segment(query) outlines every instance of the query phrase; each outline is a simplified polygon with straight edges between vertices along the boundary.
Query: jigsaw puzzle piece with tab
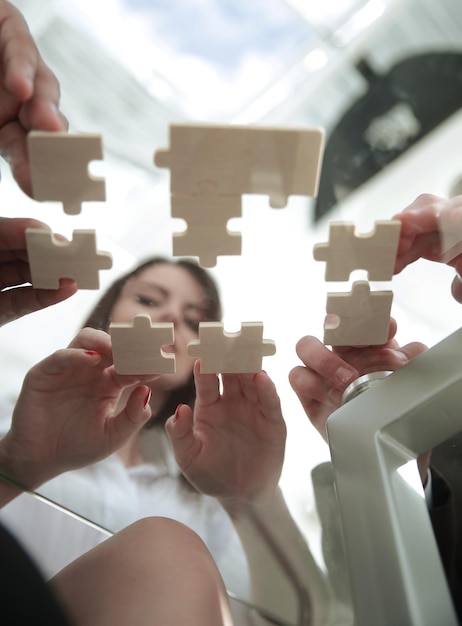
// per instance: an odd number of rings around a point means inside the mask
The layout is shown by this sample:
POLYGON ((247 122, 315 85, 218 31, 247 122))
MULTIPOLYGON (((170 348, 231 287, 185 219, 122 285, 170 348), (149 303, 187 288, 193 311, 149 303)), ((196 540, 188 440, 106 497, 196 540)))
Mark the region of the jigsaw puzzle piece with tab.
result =
POLYGON ((112 268, 112 255, 108 252, 97 251, 96 242, 96 234, 94 230, 74 230, 72 242, 58 240, 50 230, 29 228, 25 232, 28 256, 31 273, 31 281, 34 288, 39 289, 58 289, 60 278, 71 278, 76 280, 79 289, 99 289, 99 270, 112 268))
POLYGON ((328 316, 335 316, 335 321, 328 317, 324 327, 324 344, 334 346, 352 346, 381 345, 386 343, 388 339, 390 316, 393 297, 393 292, 388 290, 371 292, 370 287, 367 281, 357 281, 353 283, 351 292, 328 293, 326 311, 328 316))
POLYGON ((193 195, 198 192, 198 184, 208 182, 214 185, 219 196, 239 196, 243 194, 261 194, 269 196, 271 206, 278 209, 286 206, 289 195, 315 196, 318 190, 324 133, 320 128, 297 129, 254 127, 232 125, 224 126, 216 125, 172 124, 170 128, 170 149, 156 151, 153 159, 157 167, 170 169, 170 188, 172 194, 193 195))
POLYGON ((368 279, 374 281, 391 281, 393 274, 401 226, 401 222, 397 220, 375 221, 375 227, 372 232, 359 235, 355 233, 355 224, 348 222, 331 222, 329 230, 329 242, 314 245, 313 253, 315 260, 326 262, 325 281, 347 281, 352 271, 362 269, 368 271, 368 279))
POLYGON ((224 324, 220 322, 200 322, 199 327, 199 339, 189 343, 187 350, 189 355, 200 358, 201 373, 256 373, 262 370, 262 357, 274 355, 276 351, 275 343, 271 340, 263 340, 263 324, 259 322, 242 322, 240 331, 233 333, 224 332, 224 324))
POLYGON ((88 167, 91 161, 103 159, 102 139, 100 135, 94 134, 70 134, 62 132, 30 131, 27 138, 28 152, 31 172, 32 190, 32 197, 38 201, 53 201, 62 202, 64 212, 71 215, 80 214, 82 202, 91 201, 105 201, 106 197, 105 183, 103 179, 94 177, 89 174, 88 167))
POLYGON ((173 234, 173 256, 198 256, 201 267, 214 267, 217 262, 217 256, 230 255, 240 255, 242 247, 241 234, 230 231, 227 227, 227 223, 230 219, 242 216, 241 198, 237 196, 217 196, 212 190, 193 196, 172 196, 171 212, 172 218, 183 218, 187 224, 187 231, 173 234))
POLYGON ((152 323, 150 316, 143 314, 137 314, 131 323, 111 323, 109 327, 112 343, 113 356, 115 369, 119 374, 164 374, 175 373, 176 369, 175 355, 163 350, 164 346, 174 345, 174 323, 152 323))

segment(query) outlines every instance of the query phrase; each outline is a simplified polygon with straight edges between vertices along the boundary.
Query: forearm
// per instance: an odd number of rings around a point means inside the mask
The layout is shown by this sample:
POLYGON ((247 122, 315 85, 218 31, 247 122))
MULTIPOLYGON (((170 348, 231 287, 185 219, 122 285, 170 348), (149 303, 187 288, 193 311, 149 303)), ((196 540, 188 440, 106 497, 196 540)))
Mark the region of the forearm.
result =
POLYGON ((329 610, 330 593, 326 578, 320 569, 310 551, 306 541, 293 519, 281 492, 278 488, 272 499, 257 505, 237 506, 228 502, 223 503, 232 519, 246 553, 251 577, 253 600, 257 606, 274 615, 291 623, 306 623, 300 619, 303 614, 307 620, 312 615, 310 623, 314 626, 326 623, 326 616, 329 610))

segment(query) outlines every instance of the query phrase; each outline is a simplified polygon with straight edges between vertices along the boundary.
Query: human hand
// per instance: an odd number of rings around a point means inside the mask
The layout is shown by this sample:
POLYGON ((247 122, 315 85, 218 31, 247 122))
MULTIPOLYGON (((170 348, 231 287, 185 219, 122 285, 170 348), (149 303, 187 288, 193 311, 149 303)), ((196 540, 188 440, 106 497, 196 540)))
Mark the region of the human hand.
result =
POLYGON ((23 285, 31 280, 31 276, 28 261, 25 234, 26 228, 48 228, 44 223, 26 218, 0 218, 0 326, 1 326, 22 316, 65 300, 77 291, 77 283, 71 279, 61 279, 59 288, 55 290, 35 289, 29 285, 23 285))
POLYGON ((289 380, 305 411, 311 422, 325 440, 327 440, 326 423, 330 414, 340 407, 343 394, 348 385, 360 376, 372 372, 386 370, 395 371, 426 349, 423 344, 415 342, 401 347, 394 338, 397 328, 395 320, 391 319, 388 340, 384 345, 355 347, 343 346, 329 349, 314 336, 305 336, 297 342, 296 351, 303 364, 293 368, 289 374, 289 380))
POLYGON ((403 212, 396 215, 393 219, 401 221, 401 231, 395 268, 395 273, 399 273, 409 264, 420 258, 446 263, 456 269, 456 275, 452 284, 452 295, 458 302, 462 303, 462 195, 447 199, 428 194, 419 195, 403 212))
POLYGON ((114 370, 110 338, 107 332, 86 328, 79 332, 68 348, 59 350, 34 366, 26 375, 13 413, 11 429, 0 442, 0 471, 27 488, 34 488, 62 472, 81 467, 100 460, 120 448, 152 416, 149 406, 150 388, 140 382, 152 381, 156 376, 119 375, 114 370), (116 413, 123 389, 134 387, 124 408, 116 413))
POLYGON ((0 0, 0 153, 9 163, 14 177, 23 191, 31 196, 32 191, 26 141, 27 133, 31 130, 67 131, 67 121, 59 109, 60 90, 58 80, 43 60, 31 35, 23 16, 11 3, 0 0))
POLYGON ((237 512, 243 505, 263 503, 272 497, 278 485, 284 457, 286 429, 277 392, 273 383, 266 373, 248 374, 222 374, 223 392, 220 394, 219 379, 215 374, 201 374, 199 361, 195 362, 194 371, 197 396, 194 413, 188 405, 180 405, 175 414, 166 422, 166 429, 173 447, 176 460, 182 472, 195 488, 205 494, 217 497, 229 512, 237 512))
MULTIPOLYGON (((388 340, 386 344, 379 346, 353 347, 342 346, 329 349, 316 338, 312 336, 306 336, 299 340, 296 347, 297 354, 305 365, 293 368, 289 374, 290 383, 300 401, 305 412, 313 425, 327 442, 327 433, 326 426, 328 418, 341 404, 343 394, 348 385, 362 375, 377 371, 395 371, 426 350, 426 346, 418 342, 413 342, 401 347, 394 338, 397 328, 395 320, 391 319, 388 340)), ((425 485, 430 457, 429 453, 425 453, 417 460, 422 481, 425 485)))

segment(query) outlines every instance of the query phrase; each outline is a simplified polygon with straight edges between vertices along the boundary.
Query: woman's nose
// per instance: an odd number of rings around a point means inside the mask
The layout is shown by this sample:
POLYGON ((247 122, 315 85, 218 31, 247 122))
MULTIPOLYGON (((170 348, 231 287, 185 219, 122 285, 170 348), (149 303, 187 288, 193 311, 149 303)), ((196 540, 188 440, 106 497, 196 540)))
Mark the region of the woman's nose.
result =
POLYGON ((158 317, 160 322, 170 322, 176 325, 180 319, 181 312, 179 308, 172 304, 163 308, 158 317))

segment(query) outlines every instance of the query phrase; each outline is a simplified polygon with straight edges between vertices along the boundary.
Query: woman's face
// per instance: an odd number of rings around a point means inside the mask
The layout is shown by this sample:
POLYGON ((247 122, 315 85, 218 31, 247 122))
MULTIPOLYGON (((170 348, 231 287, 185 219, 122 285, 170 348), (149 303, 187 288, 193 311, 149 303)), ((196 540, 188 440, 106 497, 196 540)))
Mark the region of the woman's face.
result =
POLYGON ((161 377, 166 388, 178 387, 186 382, 191 374, 194 358, 187 355, 187 346, 190 341, 197 338, 199 322, 203 321, 205 308, 203 288, 189 272, 180 266, 171 265, 166 263, 161 263, 145 269, 139 274, 129 279, 123 288, 112 312, 111 321, 115 323, 130 323, 136 314, 143 313, 150 315, 152 322, 159 323, 172 322, 174 326, 174 345, 163 348, 167 352, 175 353, 176 369, 176 374, 161 377))

